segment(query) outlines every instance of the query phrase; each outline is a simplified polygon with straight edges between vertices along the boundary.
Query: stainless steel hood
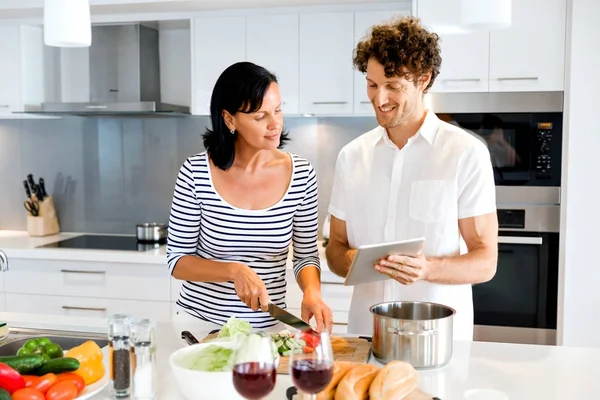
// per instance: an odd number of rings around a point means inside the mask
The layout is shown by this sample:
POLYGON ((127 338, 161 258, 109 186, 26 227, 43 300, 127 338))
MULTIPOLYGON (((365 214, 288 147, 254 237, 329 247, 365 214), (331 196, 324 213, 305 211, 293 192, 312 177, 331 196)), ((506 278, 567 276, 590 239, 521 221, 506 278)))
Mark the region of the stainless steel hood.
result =
POLYGON ((159 47, 159 30, 145 24, 126 24, 122 25, 98 25, 92 27, 92 45, 85 50, 89 51, 89 62, 70 68, 82 68, 89 69, 89 82, 84 82, 86 97, 85 102, 47 102, 33 106, 27 106, 25 111, 29 113, 58 115, 111 116, 143 115, 152 116, 176 116, 189 114, 189 107, 161 102, 159 47))

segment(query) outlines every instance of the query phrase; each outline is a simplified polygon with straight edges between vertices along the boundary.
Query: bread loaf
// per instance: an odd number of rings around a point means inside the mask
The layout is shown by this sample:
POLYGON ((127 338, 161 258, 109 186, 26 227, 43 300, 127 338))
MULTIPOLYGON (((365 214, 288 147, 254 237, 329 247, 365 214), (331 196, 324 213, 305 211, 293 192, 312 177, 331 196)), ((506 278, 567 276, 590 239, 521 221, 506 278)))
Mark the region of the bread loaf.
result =
POLYGON ((370 400, 399 400, 404 398, 418 387, 419 380, 419 376, 417 371, 408 363, 400 361, 390 361, 384 368, 380 369, 370 385, 369 392, 370 400))
POLYGON ((371 364, 361 364, 354 367, 343 376, 336 389, 334 400, 365 400, 369 399, 369 388, 373 380, 379 371, 379 367, 371 364))
POLYGON ((335 361, 334 364, 333 376, 328 386, 322 391, 317 394, 316 399, 319 400, 334 400, 335 396, 336 389, 339 383, 348 371, 359 364, 347 361, 335 361))

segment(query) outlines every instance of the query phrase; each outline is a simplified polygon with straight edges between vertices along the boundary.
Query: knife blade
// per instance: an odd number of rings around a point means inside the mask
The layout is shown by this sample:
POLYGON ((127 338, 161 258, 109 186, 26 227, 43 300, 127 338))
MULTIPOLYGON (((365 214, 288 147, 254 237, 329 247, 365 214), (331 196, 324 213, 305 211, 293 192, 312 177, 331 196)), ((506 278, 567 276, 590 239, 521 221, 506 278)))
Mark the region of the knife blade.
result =
POLYGON ((313 329, 310 325, 292 314, 272 303, 269 303, 269 313, 272 317, 285 324, 299 330, 303 331, 303 332, 317 336, 320 334, 313 329))

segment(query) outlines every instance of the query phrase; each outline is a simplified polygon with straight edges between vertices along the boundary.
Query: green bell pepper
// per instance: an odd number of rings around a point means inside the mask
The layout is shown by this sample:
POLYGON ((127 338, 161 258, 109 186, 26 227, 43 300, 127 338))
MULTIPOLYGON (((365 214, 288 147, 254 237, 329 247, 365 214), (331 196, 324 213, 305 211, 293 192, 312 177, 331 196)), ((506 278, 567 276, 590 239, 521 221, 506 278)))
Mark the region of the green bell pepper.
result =
POLYGON ((34 338, 30 339, 17 351, 17 355, 39 354, 47 361, 51 359, 63 357, 63 349, 57 344, 52 342, 47 338, 43 337, 41 338, 34 338))

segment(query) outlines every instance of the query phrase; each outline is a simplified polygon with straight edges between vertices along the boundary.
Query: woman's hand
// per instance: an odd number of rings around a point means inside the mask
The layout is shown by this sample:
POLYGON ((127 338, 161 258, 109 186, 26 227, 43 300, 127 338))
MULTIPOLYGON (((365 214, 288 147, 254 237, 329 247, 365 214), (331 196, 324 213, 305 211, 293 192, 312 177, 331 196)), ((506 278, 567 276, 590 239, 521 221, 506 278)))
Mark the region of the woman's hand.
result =
POLYGON ((307 290, 304 293, 301 309, 301 319, 308 323, 313 316, 317 324, 317 331, 322 332, 326 329, 329 334, 332 331, 333 323, 332 311, 325 303, 322 298, 320 293, 307 290))
POLYGON ((268 293, 265 285, 261 278, 256 273, 253 269, 246 265, 237 263, 233 266, 235 267, 234 276, 234 283, 237 296, 249 307, 256 312, 260 309, 264 312, 268 312, 268 305, 270 301, 268 293))

